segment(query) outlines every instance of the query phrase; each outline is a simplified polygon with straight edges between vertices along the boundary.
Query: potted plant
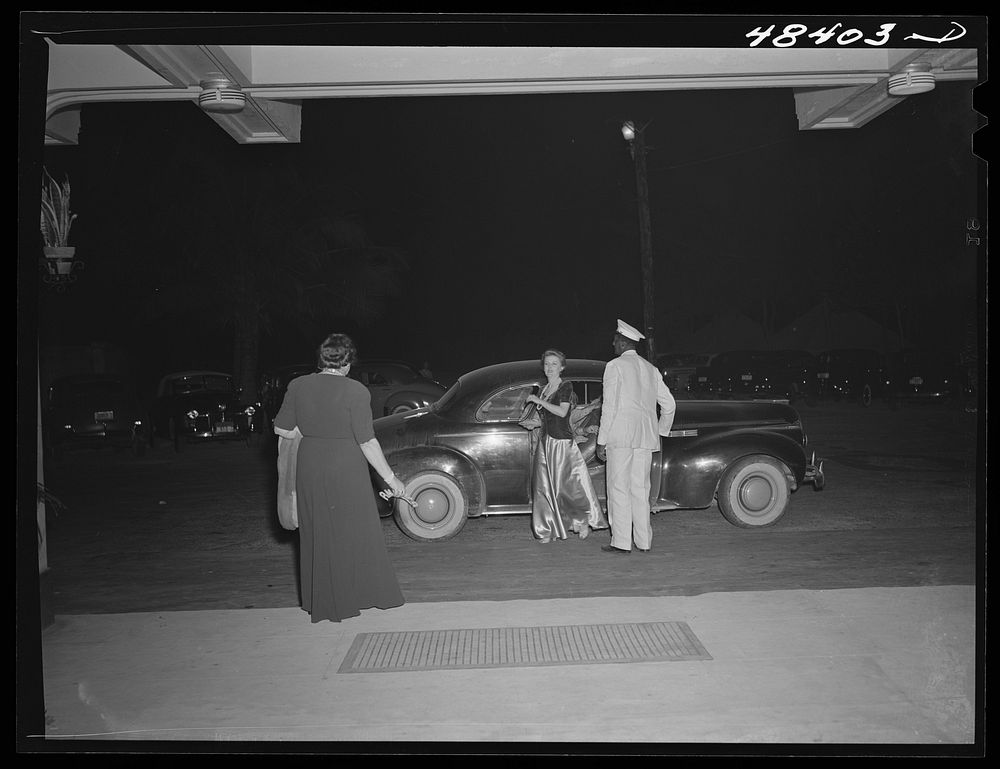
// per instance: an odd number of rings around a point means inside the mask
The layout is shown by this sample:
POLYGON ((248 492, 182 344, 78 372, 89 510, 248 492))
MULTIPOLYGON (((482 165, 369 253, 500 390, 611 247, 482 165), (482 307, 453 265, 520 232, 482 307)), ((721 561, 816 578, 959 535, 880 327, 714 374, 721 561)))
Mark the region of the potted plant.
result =
POLYGON ((69 274, 72 270, 75 247, 67 245, 72 223, 78 217, 70 211, 70 197, 71 191, 68 175, 61 185, 43 168, 44 178, 42 190, 40 226, 44 244, 43 250, 49 262, 49 269, 52 274, 69 274))

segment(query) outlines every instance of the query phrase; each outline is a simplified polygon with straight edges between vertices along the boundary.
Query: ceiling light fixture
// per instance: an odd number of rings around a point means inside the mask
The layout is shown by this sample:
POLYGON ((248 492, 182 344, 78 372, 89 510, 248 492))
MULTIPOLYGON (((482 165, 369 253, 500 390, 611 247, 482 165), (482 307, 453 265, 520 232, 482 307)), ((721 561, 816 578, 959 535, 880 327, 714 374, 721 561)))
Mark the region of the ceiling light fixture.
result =
POLYGON ((226 79, 219 79, 201 81, 202 91, 198 98, 199 106, 205 111, 211 113, 232 113, 242 111, 245 105, 246 97, 239 86, 226 79))
POLYGON ((888 81, 888 93, 893 96, 905 96, 928 92, 935 88, 936 80, 929 63, 925 62, 914 62, 905 66, 902 72, 891 76, 888 81))

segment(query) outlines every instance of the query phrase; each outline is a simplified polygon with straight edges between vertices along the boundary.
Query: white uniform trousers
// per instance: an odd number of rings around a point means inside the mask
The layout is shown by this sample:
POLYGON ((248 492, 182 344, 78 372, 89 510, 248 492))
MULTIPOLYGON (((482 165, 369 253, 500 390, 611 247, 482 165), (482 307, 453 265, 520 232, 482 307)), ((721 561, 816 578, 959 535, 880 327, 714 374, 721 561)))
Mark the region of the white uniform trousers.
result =
POLYGON ((633 539, 636 547, 646 550, 650 548, 652 536, 649 501, 652 450, 643 449, 606 447, 606 474, 608 497, 608 511, 612 534, 611 546, 631 551, 633 539))

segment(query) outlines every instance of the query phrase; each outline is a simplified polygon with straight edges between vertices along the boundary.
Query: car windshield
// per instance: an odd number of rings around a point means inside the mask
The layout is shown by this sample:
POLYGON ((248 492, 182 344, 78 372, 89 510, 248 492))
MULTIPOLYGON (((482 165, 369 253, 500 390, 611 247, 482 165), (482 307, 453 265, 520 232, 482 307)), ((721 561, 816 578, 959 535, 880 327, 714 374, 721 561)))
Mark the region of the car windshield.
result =
POLYGON ((233 388, 231 377, 223 375, 209 375, 193 375, 181 377, 173 380, 171 384, 173 394, 186 394, 196 392, 232 392, 233 388))

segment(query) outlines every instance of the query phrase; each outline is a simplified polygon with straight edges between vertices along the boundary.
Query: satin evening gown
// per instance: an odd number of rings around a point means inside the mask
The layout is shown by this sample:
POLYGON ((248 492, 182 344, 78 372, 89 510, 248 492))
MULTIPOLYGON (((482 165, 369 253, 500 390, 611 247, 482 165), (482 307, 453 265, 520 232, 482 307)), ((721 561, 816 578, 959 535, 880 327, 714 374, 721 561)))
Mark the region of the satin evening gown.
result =
POLYGON ((563 381, 555 393, 545 400, 555 404, 570 402, 571 408, 563 418, 542 408, 538 409, 542 418, 538 444, 534 454, 532 474, 532 531, 535 538, 543 542, 568 538, 568 532, 578 532, 585 527, 592 529, 605 529, 609 526, 570 423, 570 415, 577 402, 571 381, 563 381))

